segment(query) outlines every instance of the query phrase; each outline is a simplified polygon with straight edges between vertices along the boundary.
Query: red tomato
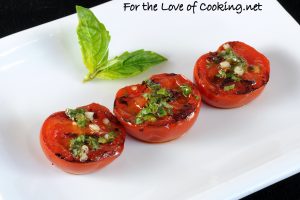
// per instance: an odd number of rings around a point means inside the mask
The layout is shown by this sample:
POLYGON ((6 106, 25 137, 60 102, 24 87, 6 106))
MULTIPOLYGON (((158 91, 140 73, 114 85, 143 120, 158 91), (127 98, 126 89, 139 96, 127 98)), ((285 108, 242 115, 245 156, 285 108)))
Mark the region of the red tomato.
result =
POLYGON ((79 122, 74 122, 70 117, 66 115, 66 112, 57 112, 49 116, 45 121, 41 129, 40 136, 40 140, 41 146, 45 154, 52 163, 66 172, 74 174, 83 174, 92 172, 109 164, 122 153, 124 147, 125 135, 126 134, 124 128, 107 108, 98 104, 93 103, 89 105, 81 107, 79 107, 85 111, 84 116, 88 116, 86 113, 92 114, 92 119, 84 118, 86 123, 84 127, 79 126, 79 122))
POLYGON ((194 123, 198 116, 200 110, 201 100, 200 93, 194 84, 181 75, 175 74, 159 74, 153 76, 148 80, 140 84, 124 87, 117 92, 114 107, 114 113, 118 119, 125 128, 127 133, 140 140, 153 143, 166 142, 177 138, 184 134, 194 123))
POLYGON ((269 80, 270 68, 269 60, 262 54, 247 44, 240 42, 228 42, 219 47, 218 52, 210 52, 200 57, 196 63, 194 69, 194 79, 199 89, 203 99, 207 104, 221 108, 231 108, 243 106, 253 100, 262 92, 269 80))

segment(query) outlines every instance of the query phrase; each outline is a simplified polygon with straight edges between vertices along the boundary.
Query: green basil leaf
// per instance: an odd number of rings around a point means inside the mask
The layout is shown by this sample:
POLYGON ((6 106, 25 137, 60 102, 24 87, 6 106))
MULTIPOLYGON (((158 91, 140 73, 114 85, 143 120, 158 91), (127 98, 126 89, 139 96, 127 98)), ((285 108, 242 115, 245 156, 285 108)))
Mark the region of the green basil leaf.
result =
POLYGON ((102 79, 116 79, 125 78, 137 75, 145 71, 151 67, 167 60, 166 58, 154 52, 150 51, 146 51, 142 49, 143 50, 139 50, 132 52, 125 52, 119 56, 115 57, 114 59, 110 60, 103 66, 96 71, 95 76, 102 79))
POLYGON ((104 25, 100 22, 98 20, 92 12, 88 9, 80 6, 76 6, 79 22, 77 29, 77 33, 79 42, 81 49, 83 60, 89 72, 83 81, 88 81, 93 79, 97 77, 101 79, 116 79, 125 78, 137 75, 143 72, 152 66, 160 63, 167 60, 167 59, 160 55, 154 52, 141 50, 136 51, 132 52, 126 52, 108 61, 108 48, 110 40, 110 36, 104 25))
POLYGON ((108 48, 110 40, 110 36, 104 25, 100 23, 93 13, 88 9, 80 6, 76 6, 76 10, 79 18, 79 23, 77 28, 77 32, 79 43, 81 47, 81 50, 84 63, 89 71, 90 74, 95 72, 96 68, 100 67, 102 63, 106 63, 108 59, 108 48))

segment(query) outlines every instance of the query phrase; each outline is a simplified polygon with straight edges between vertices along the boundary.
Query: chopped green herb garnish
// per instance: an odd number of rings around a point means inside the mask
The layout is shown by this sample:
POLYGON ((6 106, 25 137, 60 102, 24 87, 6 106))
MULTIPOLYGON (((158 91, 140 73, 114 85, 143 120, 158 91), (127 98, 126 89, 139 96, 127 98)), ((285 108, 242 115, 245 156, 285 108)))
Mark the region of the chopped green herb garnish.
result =
POLYGON ((77 158, 81 156, 82 154, 82 146, 85 145, 86 140, 85 135, 80 135, 75 138, 70 140, 70 150, 73 156, 73 157, 77 158))
POLYGON ((135 124, 137 124, 138 125, 143 123, 144 122, 143 117, 136 117, 135 124))
POLYGON ((143 116, 143 120, 146 121, 155 122, 157 119, 154 114, 148 114, 143 116))
POLYGON ((219 53, 219 56, 223 58, 225 60, 229 62, 235 66, 239 65, 245 67, 246 67, 247 64, 246 61, 235 53, 232 48, 227 48, 229 49, 224 50, 219 53))
POLYGON ((148 102, 144 108, 136 115, 135 124, 141 124, 147 121, 153 122, 157 120, 157 118, 163 117, 167 115, 172 113, 172 106, 167 103, 171 100, 172 95, 166 88, 162 88, 159 83, 155 83, 151 80, 147 80, 144 82, 147 86, 147 87, 151 89, 151 91, 152 92, 143 94, 143 97, 147 99, 149 101, 148 102))
POLYGON ((160 88, 156 93, 159 95, 168 96, 169 94, 169 92, 164 88, 160 88))
POLYGON ((157 111, 157 115, 160 117, 163 117, 167 115, 168 113, 164 108, 160 107, 159 107, 157 111))
POLYGON ((103 137, 99 137, 98 139, 98 143, 103 144, 105 144, 107 142, 105 138, 103 137))
POLYGON ((220 66, 219 69, 218 73, 215 76, 219 78, 226 79, 230 79, 233 81, 237 82, 241 80, 240 76, 241 77, 247 66, 247 62, 241 57, 236 54, 231 47, 226 48, 228 49, 223 50, 213 57, 209 59, 217 61, 219 61, 214 63, 222 65, 221 64, 224 62, 229 63, 228 67, 223 68, 225 67, 220 66), (234 71, 236 71, 235 68, 237 67, 242 69, 237 73, 234 71))
POLYGON ((232 74, 228 74, 229 75, 227 75, 229 79, 230 77, 233 81, 237 82, 241 80, 242 79, 237 76, 238 75, 232 74))
POLYGON ((95 150, 99 149, 99 144, 97 140, 97 138, 93 137, 89 136, 91 137, 87 137, 86 140, 89 146, 92 147, 93 150, 95 150))
POLYGON ((145 81, 145 83, 150 89, 155 90, 159 90, 161 88, 160 84, 156 83, 149 79, 145 81))
POLYGON ((183 95, 186 97, 187 97, 191 94, 192 90, 192 88, 190 86, 186 85, 181 85, 180 87, 183 95))
POLYGON ((78 158, 82 159, 83 156, 87 157, 86 156, 88 149, 94 150, 98 150, 100 148, 100 144, 106 144, 114 141, 118 134, 112 131, 102 136, 97 136, 83 135, 83 134, 76 137, 70 140, 69 148, 74 158, 78 158))
POLYGON ((113 140, 117 137, 117 133, 116 133, 112 131, 108 133, 103 136, 99 137, 98 139, 98 143, 103 144, 109 143, 115 141, 113 140))
POLYGON ((225 71, 224 70, 220 70, 219 70, 217 75, 216 73, 216 77, 221 78, 227 78, 227 75, 225 71))
POLYGON ((72 121, 76 122, 77 125, 82 128, 85 127, 86 127, 87 124, 90 120, 86 117, 85 113, 87 112, 82 108, 78 108, 76 109, 66 109, 65 113, 72 121))
POLYGON ((105 136, 107 140, 108 143, 115 141, 114 140, 117 136, 118 135, 114 132, 112 131, 108 133, 105 135, 105 136))
POLYGON ((148 100, 150 98, 150 94, 148 93, 144 93, 142 96, 146 99, 148 100))
POLYGON ((234 89, 235 88, 235 84, 231 84, 233 85, 224 86, 224 91, 229 91, 234 89))

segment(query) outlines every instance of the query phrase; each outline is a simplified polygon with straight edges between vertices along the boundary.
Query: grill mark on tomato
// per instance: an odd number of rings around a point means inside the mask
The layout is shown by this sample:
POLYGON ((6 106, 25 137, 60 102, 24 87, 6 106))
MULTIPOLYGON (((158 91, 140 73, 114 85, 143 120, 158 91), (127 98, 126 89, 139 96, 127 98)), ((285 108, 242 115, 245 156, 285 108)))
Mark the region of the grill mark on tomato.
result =
POLYGON ((173 119, 176 121, 179 121, 187 118, 190 114, 194 112, 195 110, 194 106, 190 104, 185 104, 179 111, 179 112, 173 115, 173 119))
POLYGON ((179 91, 173 90, 168 91, 171 93, 171 97, 169 101, 167 102, 173 101, 180 97, 181 95, 181 93, 179 91))
POLYGON ((215 85, 220 84, 220 78, 219 78, 215 76, 212 78, 207 80, 210 82, 215 85))
POLYGON ((126 99, 128 98, 125 96, 123 96, 118 99, 120 104, 123 104, 128 106, 128 103, 126 99))
POLYGON ((208 57, 207 58, 208 61, 214 63, 219 63, 223 61, 223 58, 220 56, 218 56, 218 52, 210 52, 208 57))
POLYGON ((69 138, 73 138, 77 137, 78 134, 74 133, 65 133, 64 135, 69 138))
POLYGON ((160 80, 151 79, 152 83, 161 85, 160 80))
POLYGON ((251 86, 255 84, 256 82, 252 80, 241 80, 240 82, 243 84, 247 86, 251 85, 251 86))
POLYGON ((117 99, 115 99, 113 105, 114 105, 114 109, 115 108, 117 104, 116 103, 117 99))
POLYGON ((94 112, 93 117, 94 119, 98 119, 98 116, 96 112, 94 112))
POLYGON ((55 153, 55 157, 56 156, 59 158, 63 159, 62 155, 59 153, 55 153))
POLYGON ((220 86, 223 88, 224 87, 228 85, 230 85, 234 83, 234 81, 230 78, 224 78, 226 79, 222 79, 224 80, 222 81, 220 86))
POLYGON ((239 94, 240 95, 249 93, 257 89, 256 87, 255 89, 254 85, 257 83, 255 81, 251 80, 242 80, 240 81, 243 86, 243 88, 238 90, 236 93, 237 94, 239 94))
POLYGON ((176 76, 178 74, 173 73, 170 73, 166 74, 166 76, 176 76))
POLYGON ((198 75, 198 77, 202 77, 201 71, 199 69, 197 73, 198 75))
POLYGON ((266 85, 268 83, 269 79, 269 75, 265 75, 264 77, 263 75, 262 81, 262 85, 266 85))
POLYGON ((126 118, 124 118, 122 119, 126 122, 131 122, 131 120, 126 118))

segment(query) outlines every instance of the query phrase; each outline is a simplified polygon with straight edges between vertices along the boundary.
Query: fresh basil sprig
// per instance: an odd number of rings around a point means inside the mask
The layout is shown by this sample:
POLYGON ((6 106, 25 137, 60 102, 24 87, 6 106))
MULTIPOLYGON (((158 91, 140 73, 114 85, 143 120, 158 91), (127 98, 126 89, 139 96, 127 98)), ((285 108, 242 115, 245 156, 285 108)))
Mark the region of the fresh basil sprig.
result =
POLYGON ((101 65, 101 64, 106 62, 108 58, 108 48, 110 40, 110 36, 104 25, 98 21, 94 14, 90 10, 80 6, 76 6, 77 14, 78 14, 79 22, 77 29, 77 33, 79 42, 80 43, 83 60, 90 73, 94 72, 96 67, 101 65))
POLYGON ((126 52, 108 61, 108 48, 110 40, 110 36, 109 33, 105 27, 95 16, 89 9, 80 6, 76 6, 76 10, 78 15, 79 21, 77 29, 77 33, 79 42, 81 49, 83 60, 89 72, 83 81, 89 81, 95 78, 106 79, 116 79, 125 78, 137 75, 143 72, 151 67, 167 60, 166 58, 156 53, 151 51, 139 50, 131 52, 126 52))

